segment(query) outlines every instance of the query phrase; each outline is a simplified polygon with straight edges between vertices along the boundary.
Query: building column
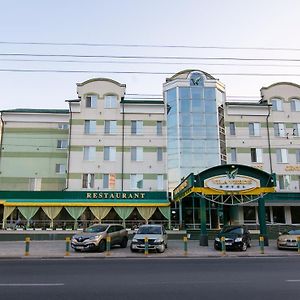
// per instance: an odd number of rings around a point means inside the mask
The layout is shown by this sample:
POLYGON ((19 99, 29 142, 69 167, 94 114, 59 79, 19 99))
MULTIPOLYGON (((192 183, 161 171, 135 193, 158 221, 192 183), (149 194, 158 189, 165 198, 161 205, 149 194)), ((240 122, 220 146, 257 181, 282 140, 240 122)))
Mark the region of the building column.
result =
POLYGON ((285 223, 288 224, 292 224, 291 211, 290 206, 286 206, 285 208, 284 206, 285 218, 285 223))
POLYGON ((267 232, 266 220, 265 215, 266 215, 265 206, 265 200, 262 195, 258 200, 258 214, 260 229, 260 235, 264 237, 264 244, 265 246, 269 246, 269 244, 267 232))
POLYGON ((200 240, 200 246, 208 246, 208 238, 206 226, 206 199, 202 196, 200 196, 200 207, 201 223, 200 240))
POLYGON ((183 227, 182 211, 182 202, 180 199, 179 204, 179 229, 182 229, 183 227))

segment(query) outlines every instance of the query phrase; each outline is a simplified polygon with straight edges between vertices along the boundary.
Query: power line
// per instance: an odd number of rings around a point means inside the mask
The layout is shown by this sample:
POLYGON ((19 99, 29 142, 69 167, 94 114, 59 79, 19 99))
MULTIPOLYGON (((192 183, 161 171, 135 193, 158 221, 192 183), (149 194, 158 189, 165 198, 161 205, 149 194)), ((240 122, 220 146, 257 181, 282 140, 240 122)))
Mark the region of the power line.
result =
MULTIPOLYGON (((80 70, 67 70, 35 69, 0 69, 0 72, 15 72, 38 73, 84 73, 107 74, 130 74, 153 75, 170 75, 174 74, 174 72, 170 72, 140 71, 114 71, 80 70)), ((295 76, 300 76, 300 73, 211 73, 211 75, 216 76, 268 76, 272 77, 277 76, 292 76, 297 77, 295 76)))
POLYGON ((180 56, 153 56, 131 55, 92 55, 70 54, 45 54, 23 53, 0 53, 0 56, 17 56, 30 57, 34 56, 39 57, 64 57, 87 58, 106 58, 129 59, 150 59, 183 60, 222 60, 245 61, 275 61, 296 62, 300 62, 300 59, 290 59, 274 58, 252 58, 230 57, 202 57, 180 56))
MULTIPOLYGON (((35 59, 0 59, 0 61, 13 62, 40 62, 63 63, 82 63, 91 64, 89 63, 96 64, 147 64, 156 65, 154 64, 161 65, 190 65, 193 63, 189 62, 166 62, 138 61, 129 61, 131 62, 125 61, 93 61, 71 60, 55 60, 35 59)), ((278 64, 244 64, 224 63, 201 63, 201 65, 216 66, 233 66, 262 67, 286 67, 299 68, 300 66, 300 65, 296 65, 284 64, 286 65, 278 64)))
POLYGON ((38 45, 61 46, 76 46, 99 47, 114 47, 137 48, 174 48, 197 49, 212 49, 235 50, 251 50, 272 51, 300 51, 300 48, 276 47, 248 47, 226 46, 204 46, 178 45, 156 44, 128 44, 106 43, 71 43, 49 42, 27 42, 5 41, 0 41, 0 44, 23 45, 38 45))

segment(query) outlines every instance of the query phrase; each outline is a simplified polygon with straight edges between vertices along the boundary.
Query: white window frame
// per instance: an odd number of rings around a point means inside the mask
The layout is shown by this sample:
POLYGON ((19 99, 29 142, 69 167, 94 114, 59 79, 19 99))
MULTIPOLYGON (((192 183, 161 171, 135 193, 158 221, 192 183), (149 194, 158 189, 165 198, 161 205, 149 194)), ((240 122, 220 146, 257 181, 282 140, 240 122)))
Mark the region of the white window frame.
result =
POLYGON ((82 188, 87 189, 91 189, 95 187, 95 174, 91 173, 84 173, 82 177, 82 188))
POLYGON ((62 174, 66 173, 66 166, 63 164, 59 164, 59 163, 55 165, 55 173, 58 174, 62 174))
POLYGON ((281 149, 276 149, 277 164, 278 163, 288 163, 288 150, 283 148, 279 148, 281 149))
POLYGON ((116 95, 106 95, 104 98, 104 108, 107 109, 117 108, 118 98, 116 95))
POLYGON ((164 175, 162 174, 158 174, 157 177, 157 190, 164 190, 164 175))
POLYGON ((130 185, 131 189, 137 190, 139 189, 143 189, 143 184, 144 186, 143 179, 143 174, 130 174, 130 185))
POLYGON ((279 98, 273 98, 272 100, 271 98, 272 107, 272 111, 283 111, 283 100, 279 98))
POLYGON ((163 147, 158 147, 157 150, 157 161, 163 161, 163 147))
POLYGON ((294 123, 293 126, 293 136, 295 136, 299 137, 300 135, 300 123, 294 123))
POLYGON ((143 161, 143 147, 140 147, 135 146, 131 147, 131 160, 134 161, 140 162, 143 161))
POLYGON ((278 181, 279 189, 282 190, 288 190, 290 188, 291 182, 291 175, 278 175, 278 181))
POLYGON ((286 135, 285 124, 280 122, 275 122, 274 125, 274 136, 283 137, 287 136, 286 135))
POLYGON ((163 122, 161 121, 157 121, 156 124, 156 132, 157 136, 162 136, 163 134, 163 122))
POLYGON ((258 122, 250 122, 249 125, 249 135, 252 136, 260 136, 260 123, 258 122))
POLYGON ((86 103, 85 101, 85 106, 86 108, 90 108, 95 109, 97 107, 97 103, 98 97, 97 95, 86 95, 85 99, 86 103))
POLYGON ((300 149, 296 149, 296 163, 299 164, 300 164, 300 149))
POLYGON ((84 146, 83 149, 83 160, 88 161, 95 161, 96 157, 96 147, 94 146, 84 146))
POLYGON ((66 139, 60 139, 58 140, 57 141, 57 149, 67 149, 68 147, 68 140, 66 139))
POLYGON ((251 148, 250 150, 251 154, 251 162, 254 163, 262 163, 263 161, 263 149, 259 148, 251 148), (255 156, 253 160, 252 157, 253 159, 252 154, 252 150, 254 149, 255 151, 255 156))
POLYGON ((112 134, 112 135, 117 133, 117 121, 115 120, 105 120, 104 125, 104 133, 107 134, 112 134))
POLYGON ((235 148, 231 148, 230 150, 230 154, 231 162, 237 162, 237 149, 235 148))
POLYGON ((291 99, 291 111, 294 112, 299 112, 300 110, 300 99, 291 99))
POLYGON ((110 190, 115 188, 116 180, 116 174, 103 174, 103 188, 106 189, 110 189, 110 190), (112 180, 114 180, 114 184, 112 184, 112 180))
POLYGON ((142 135, 143 133, 143 121, 141 120, 135 120, 131 121, 131 134, 134 135, 142 135))
POLYGON ((104 161, 116 161, 116 147, 114 146, 104 146, 103 153, 103 157, 104 161))
POLYGON ((96 120, 85 120, 84 123, 84 133, 87 134, 95 134, 96 132, 96 120))
POLYGON ((236 129, 235 122, 230 122, 229 125, 229 133, 231 136, 235 136, 236 134, 236 129))
POLYGON ((58 126, 59 129, 64 130, 68 130, 69 128, 69 124, 67 123, 59 123, 58 126))

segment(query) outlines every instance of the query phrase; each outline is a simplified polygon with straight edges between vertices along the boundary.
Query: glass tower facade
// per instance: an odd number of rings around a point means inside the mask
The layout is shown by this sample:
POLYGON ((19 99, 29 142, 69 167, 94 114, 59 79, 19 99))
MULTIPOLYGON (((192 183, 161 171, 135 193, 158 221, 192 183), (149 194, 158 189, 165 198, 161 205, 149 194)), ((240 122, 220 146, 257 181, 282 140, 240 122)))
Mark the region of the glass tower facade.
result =
POLYGON ((179 184, 182 179, 192 172, 196 174, 206 169, 226 162, 224 121, 223 114, 223 104, 225 93, 221 84, 218 88, 218 81, 208 74, 200 71, 188 71, 179 73, 168 80, 164 87, 165 102, 167 103, 167 132, 168 142, 167 146, 168 158, 169 190, 171 190, 179 184))

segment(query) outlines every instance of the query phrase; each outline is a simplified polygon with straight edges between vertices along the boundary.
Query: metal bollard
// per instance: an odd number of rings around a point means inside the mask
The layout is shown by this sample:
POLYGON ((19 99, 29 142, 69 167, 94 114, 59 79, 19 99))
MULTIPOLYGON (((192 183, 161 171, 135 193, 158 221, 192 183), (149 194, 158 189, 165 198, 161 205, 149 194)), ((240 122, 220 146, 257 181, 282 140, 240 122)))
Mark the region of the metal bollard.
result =
POLYGON ((29 256, 30 242, 30 237, 26 237, 25 240, 25 256, 29 256))
POLYGON ((263 236, 259 236, 260 253, 263 254, 264 254, 264 237, 263 236))
POLYGON ((222 255, 226 255, 226 248, 225 241, 225 237, 223 237, 225 236, 221 237, 221 251, 222 255))
POLYGON ((297 238, 298 250, 299 255, 300 253, 300 236, 298 236, 297 238))
POLYGON ((184 247, 184 255, 186 256, 188 252, 188 245, 187 244, 188 240, 187 236, 185 236, 183 237, 184 247))
POLYGON ((69 256, 70 254, 70 237, 66 237, 66 247, 65 256, 69 256))
POLYGON ((106 256, 110 256, 111 242, 111 237, 109 236, 107 236, 106 241, 106 256))
POLYGON ((145 249, 144 254, 147 255, 148 255, 149 251, 148 253, 148 237, 145 237, 144 239, 145 249))

